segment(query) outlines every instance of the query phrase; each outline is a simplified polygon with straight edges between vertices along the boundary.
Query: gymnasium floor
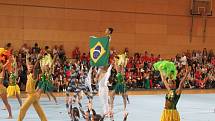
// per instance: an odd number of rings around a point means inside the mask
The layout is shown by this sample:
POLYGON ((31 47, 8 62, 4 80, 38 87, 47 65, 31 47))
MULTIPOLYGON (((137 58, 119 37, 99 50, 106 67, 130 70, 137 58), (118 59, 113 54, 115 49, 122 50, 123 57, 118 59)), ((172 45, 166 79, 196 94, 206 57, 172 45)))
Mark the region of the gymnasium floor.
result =
MULTIPOLYGON (((215 121, 215 115, 214 111, 215 105, 215 94, 185 94, 183 95, 182 95, 178 105, 178 109, 181 115, 181 121, 215 121)), ((129 114, 128 119, 127 121, 158 121, 160 120, 160 116, 163 108, 164 100, 164 95, 144 95, 142 96, 130 96, 130 102, 131 102, 128 106, 128 110, 129 114)), ((54 102, 49 102, 47 98, 41 98, 41 104, 48 118, 48 121, 70 121, 66 112, 64 101, 64 97, 58 97, 59 105, 55 105, 54 102)), ((3 119, 7 117, 7 112, 3 110, 0 110, 0 121, 17 121, 18 111, 19 113, 19 108, 17 100, 13 99, 9 99, 11 106, 12 104, 14 119, 10 120, 6 119, 3 119)), ((115 121, 122 121, 122 115, 123 115, 122 111, 123 107, 122 98, 119 96, 117 96, 115 102, 115 121)), ((23 121, 39 121, 38 117, 33 108, 31 107, 27 114, 25 120, 23 121)), ((102 108, 99 102, 99 98, 95 96, 94 103, 94 107, 97 112, 100 112, 102 108)), ((0 105, 2 108, 2 101, 0 101, 0 105)), ((85 98, 83 101, 83 105, 85 106, 84 100, 86 100, 85 98)), ((106 121, 109 121, 109 119, 106 119, 106 121)), ((83 119, 80 121, 84 121, 83 119)))

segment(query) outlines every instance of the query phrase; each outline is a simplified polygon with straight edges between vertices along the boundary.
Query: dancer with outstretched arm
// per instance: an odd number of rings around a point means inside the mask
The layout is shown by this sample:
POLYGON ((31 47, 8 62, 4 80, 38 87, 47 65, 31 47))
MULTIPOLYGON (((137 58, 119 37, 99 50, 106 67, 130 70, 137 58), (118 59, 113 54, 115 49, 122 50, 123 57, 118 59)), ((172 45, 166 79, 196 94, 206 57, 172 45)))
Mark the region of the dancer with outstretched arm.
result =
MULTIPOLYGON (((40 89, 36 91, 35 86, 36 86, 37 74, 36 76, 35 71, 37 69, 35 69, 38 65, 39 64, 39 60, 34 64, 33 62, 29 62, 29 58, 27 55, 26 60, 28 72, 26 88, 26 93, 27 91, 28 96, 24 103, 20 109, 18 119, 18 121, 23 121, 23 120, 25 116, 27 111, 31 105, 33 105, 37 113, 38 114, 41 121, 47 121, 47 119, 43 110, 42 109, 42 108, 39 103, 40 98, 41 94, 45 91, 42 89, 40 89)), ((41 58, 39 55, 39 59, 41 58)))
POLYGON ((185 70, 185 74, 181 81, 180 82, 178 86, 179 87, 176 87, 176 83, 175 78, 176 80, 177 71, 175 66, 174 63, 167 61, 161 61, 154 64, 155 70, 156 70, 160 71, 160 74, 163 82, 168 92, 167 92, 166 96, 165 107, 162 114, 161 119, 160 121, 180 121, 180 116, 178 110, 177 112, 177 107, 176 107, 181 95, 183 86, 189 71, 188 70, 188 66, 186 66, 185 70))

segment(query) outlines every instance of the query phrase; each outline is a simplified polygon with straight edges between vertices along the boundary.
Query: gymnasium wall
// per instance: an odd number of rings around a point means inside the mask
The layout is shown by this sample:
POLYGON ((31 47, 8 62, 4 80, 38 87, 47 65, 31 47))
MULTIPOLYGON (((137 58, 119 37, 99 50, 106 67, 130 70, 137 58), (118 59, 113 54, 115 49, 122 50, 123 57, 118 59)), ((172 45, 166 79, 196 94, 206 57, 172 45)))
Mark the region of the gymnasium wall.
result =
POLYGON ((128 47, 131 52, 143 52, 146 50, 159 54, 166 57, 175 55, 177 52, 189 49, 201 49, 205 47, 215 49, 215 16, 208 17, 207 22, 206 40, 203 43, 203 23, 202 18, 198 17, 194 19, 193 37, 191 42, 189 42, 190 34, 191 18, 189 14, 190 6, 190 0, 0 0, 0 46, 4 46, 8 42, 12 42, 15 48, 19 47, 24 43, 32 44, 38 42, 41 46, 48 45, 52 46, 56 44, 63 44, 68 54, 70 53, 74 47, 79 46, 82 51, 88 51, 88 42, 90 34, 100 36, 103 34, 106 27, 114 27, 114 33, 112 37, 111 46, 119 50, 123 50, 123 48, 128 47))

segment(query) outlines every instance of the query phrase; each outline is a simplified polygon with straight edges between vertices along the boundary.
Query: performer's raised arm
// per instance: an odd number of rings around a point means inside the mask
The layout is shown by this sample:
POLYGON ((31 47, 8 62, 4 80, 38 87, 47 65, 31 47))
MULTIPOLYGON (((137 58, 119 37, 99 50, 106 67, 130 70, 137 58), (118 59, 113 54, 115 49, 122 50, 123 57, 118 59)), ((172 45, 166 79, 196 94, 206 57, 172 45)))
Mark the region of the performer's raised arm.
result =
POLYGON ((53 59, 51 65, 50 69, 49 74, 52 74, 54 71, 55 63, 57 58, 57 54, 55 54, 53 59))
POLYGON ((186 69, 185 74, 181 81, 180 82, 179 86, 177 90, 180 91, 182 90, 184 83, 185 82, 189 72, 189 68, 187 64, 185 69, 185 71, 186 69))
POLYGON ((10 62, 9 58, 4 65, 2 67, 3 71, 4 71, 6 67, 10 62))
POLYGON ((36 62, 33 67, 32 73, 34 74, 33 78, 36 80, 38 76, 39 75, 34 73, 37 71, 35 71, 38 66, 39 66, 39 62, 42 56, 39 54, 36 62))
POLYGON ((167 90, 170 90, 171 89, 166 79, 166 77, 161 71, 160 74, 162 81, 164 84, 167 90))
POLYGON ((29 59, 30 59, 30 55, 26 50, 26 65, 28 66, 30 64, 29 59))

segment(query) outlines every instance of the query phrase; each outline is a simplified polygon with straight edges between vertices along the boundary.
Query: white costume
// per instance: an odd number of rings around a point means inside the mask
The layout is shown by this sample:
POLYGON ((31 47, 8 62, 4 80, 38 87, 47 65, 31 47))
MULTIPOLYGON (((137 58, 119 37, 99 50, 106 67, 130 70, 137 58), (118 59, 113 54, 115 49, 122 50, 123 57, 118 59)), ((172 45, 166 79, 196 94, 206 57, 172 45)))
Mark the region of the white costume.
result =
POLYGON ((109 111, 108 96, 109 91, 108 86, 108 80, 111 74, 112 65, 110 65, 106 73, 102 79, 101 77, 101 80, 99 82, 99 94, 101 101, 103 105, 103 114, 107 114, 109 111))
POLYGON ((92 68, 93 67, 91 67, 87 75, 87 77, 85 83, 85 87, 86 85, 89 89, 92 94, 92 90, 91 83, 92 85, 91 81, 92 69, 92 68))

